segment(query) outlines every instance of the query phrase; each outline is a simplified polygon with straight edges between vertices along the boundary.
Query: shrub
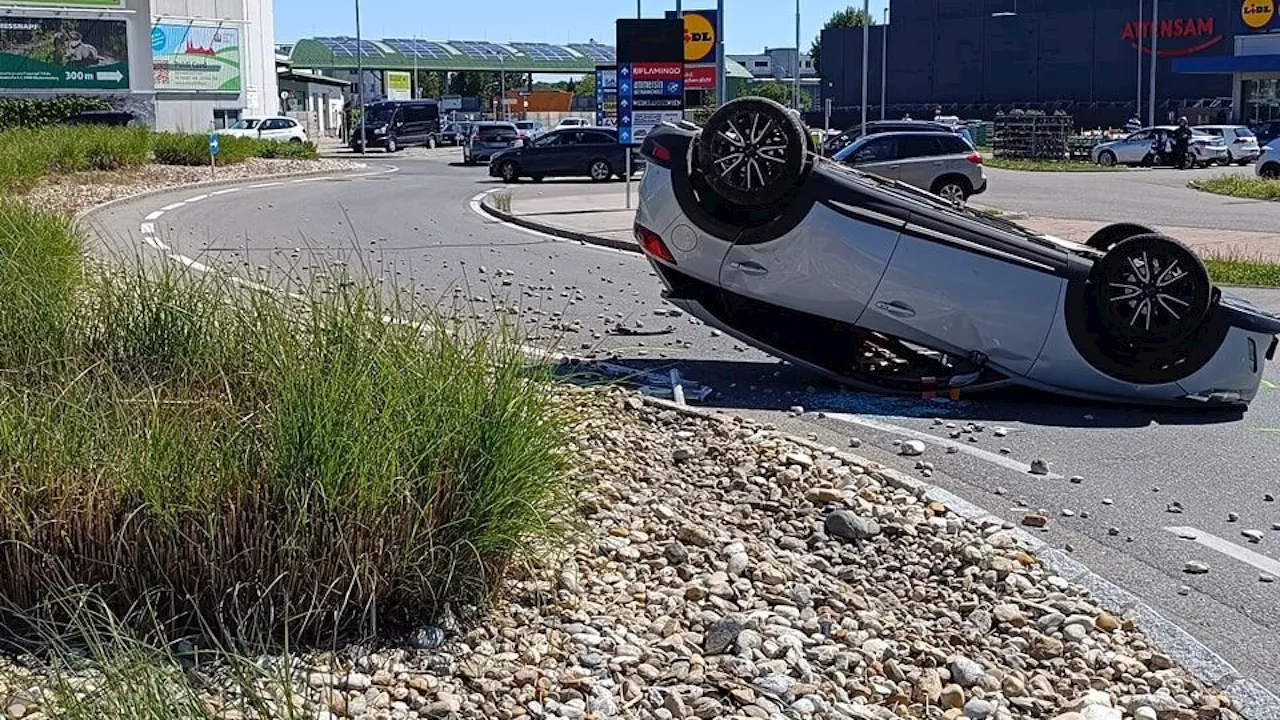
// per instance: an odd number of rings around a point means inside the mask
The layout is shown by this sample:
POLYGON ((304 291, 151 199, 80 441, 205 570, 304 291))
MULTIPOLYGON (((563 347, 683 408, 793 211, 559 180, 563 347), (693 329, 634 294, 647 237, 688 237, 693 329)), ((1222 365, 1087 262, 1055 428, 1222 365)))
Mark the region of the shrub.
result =
POLYGON ((57 172, 107 171, 139 166, 149 162, 151 151, 150 132, 144 127, 125 127, 78 126, 11 130, 0 134, 0 188, 14 192, 28 189, 46 174, 57 172))
POLYGON ((71 95, 48 99, 26 98, 0 98, 0 131, 16 128, 33 128, 56 124, 80 112, 112 109, 111 103, 101 98, 71 95))
MULTIPOLYGON (((19 327, 0 339, 0 562, 0 596, 22 609, 71 585, 93 587, 117 610, 139 597, 156 595, 174 623, 208 621, 229 632, 278 632, 287 623, 291 637, 431 617, 447 603, 483 601, 528 543, 549 537, 570 490, 563 480, 564 419, 511 337, 443 323, 425 309, 391 305, 378 285, 343 276, 311 292, 307 301, 239 290, 214 275, 190 276, 175 270, 86 273, 80 282, 64 260, 71 242, 66 226, 43 221, 61 264, 44 263, 36 250, 20 223, 0 227, 0 257, 10 258, 9 274, 27 273, 30 297, 53 298, 60 311, 28 321, 60 350, 31 355, 19 327)), ((30 223, 39 217, 8 209, 30 223)))
POLYGON ((258 141, 259 147, 256 156, 271 159, 283 158, 296 159, 318 159, 318 152, 313 142, 301 143, 270 141, 258 141))

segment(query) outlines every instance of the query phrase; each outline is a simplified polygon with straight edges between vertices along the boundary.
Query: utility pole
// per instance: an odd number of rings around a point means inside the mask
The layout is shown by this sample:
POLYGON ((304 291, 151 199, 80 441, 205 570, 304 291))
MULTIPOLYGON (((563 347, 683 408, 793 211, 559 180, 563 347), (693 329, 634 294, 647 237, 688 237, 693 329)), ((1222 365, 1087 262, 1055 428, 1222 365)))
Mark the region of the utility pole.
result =
POLYGON ((1158 59, 1158 34, 1159 0, 1153 0, 1153 7, 1151 37, 1151 62, 1149 88, 1149 110, 1150 126, 1158 125, 1156 118, 1156 78, 1158 59))
POLYGON ((367 151, 367 129, 365 121, 365 100, 363 66, 363 53, 360 14, 360 0, 354 0, 355 10, 356 35, 357 75, 358 99, 360 130, 360 152, 364 155, 367 151))
POLYGON ((716 33, 717 55, 717 99, 719 105, 723 105, 726 101, 727 96, 726 67, 724 51, 724 0, 717 0, 717 23, 716 33))
POLYGON ((418 57, 417 34, 415 33, 413 40, 413 53, 414 63, 413 76, 411 80, 411 99, 418 99, 420 95, 418 84, 418 57))
POLYGON ((1143 51, 1142 46, 1144 39, 1144 33, 1142 32, 1143 12, 1143 0, 1138 0, 1137 26, 1135 34, 1138 40, 1137 45, 1137 83, 1135 109, 1134 117, 1141 117, 1142 97, 1143 63, 1142 65, 1143 51))
POLYGON ((862 135, 866 136, 867 130, 868 99, 869 53, 869 27, 871 19, 869 12, 869 0, 864 0, 863 13, 862 81, 862 135))
POLYGON ((881 85, 880 118, 883 122, 886 118, 887 80, 887 37, 889 18, 889 9, 887 5, 884 9, 884 22, 882 26, 882 62, 881 85))
POLYGON ((801 42, 801 17, 800 0, 796 0, 795 25, 795 39, 796 51, 793 82, 793 104, 796 109, 800 109, 800 78, 801 56, 800 44, 801 42))

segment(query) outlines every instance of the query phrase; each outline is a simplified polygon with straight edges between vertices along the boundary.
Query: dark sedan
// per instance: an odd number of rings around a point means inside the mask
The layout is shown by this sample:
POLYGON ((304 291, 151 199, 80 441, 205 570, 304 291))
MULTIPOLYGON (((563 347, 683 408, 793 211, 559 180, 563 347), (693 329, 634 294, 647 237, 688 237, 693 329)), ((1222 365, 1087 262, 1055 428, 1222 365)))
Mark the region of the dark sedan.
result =
MULTIPOLYGON (((552 131, 522 145, 494 154, 490 166, 490 176, 500 177, 506 182, 517 182, 523 177, 529 177, 536 182, 546 177, 586 177, 596 182, 604 182, 615 176, 624 177, 628 149, 619 144, 616 129, 601 127, 578 127, 552 131)), ((632 149, 632 171, 640 169, 643 163, 638 154, 632 149)))

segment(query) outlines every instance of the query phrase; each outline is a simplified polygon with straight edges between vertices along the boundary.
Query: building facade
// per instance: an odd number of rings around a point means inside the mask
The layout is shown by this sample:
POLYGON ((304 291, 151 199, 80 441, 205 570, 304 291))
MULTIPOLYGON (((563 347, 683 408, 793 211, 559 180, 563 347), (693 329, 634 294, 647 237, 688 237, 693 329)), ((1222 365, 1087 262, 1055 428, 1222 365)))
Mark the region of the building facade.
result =
POLYGON ((100 96, 159 129, 201 132, 233 122, 243 114, 274 114, 280 109, 273 43, 273 0, 11 0, 0 4, 0 96, 49 97, 72 94, 100 96))
POLYGON ((789 80, 794 77, 798 61, 801 80, 817 77, 810 54, 798 53, 795 48, 765 48, 763 53, 748 55, 730 54, 728 57, 746 68, 755 79, 789 80))
MULTIPOLYGON (((893 0, 890 25, 873 27, 870 36, 868 82, 873 117, 878 117, 882 69, 887 70, 886 115, 922 117, 936 111, 968 118, 986 118, 1014 109, 1068 112, 1082 125, 1120 124, 1137 110, 1146 120, 1154 61, 1157 120, 1164 123, 1171 115, 1186 114, 1204 120, 1245 120, 1247 105, 1230 73, 1176 71, 1174 65, 1178 60, 1230 57, 1238 40, 1280 31, 1280 19, 1255 14, 1256 7, 1274 8, 1274 0, 1159 0, 1159 17, 1152 24, 1152 0, 893 0), (1151 33, 1157 36, 1153 55, 1151 33)), ((822 31, 822 95, 836 107, 859 112, 862 92, 862 29, 856 28, 822 31)))

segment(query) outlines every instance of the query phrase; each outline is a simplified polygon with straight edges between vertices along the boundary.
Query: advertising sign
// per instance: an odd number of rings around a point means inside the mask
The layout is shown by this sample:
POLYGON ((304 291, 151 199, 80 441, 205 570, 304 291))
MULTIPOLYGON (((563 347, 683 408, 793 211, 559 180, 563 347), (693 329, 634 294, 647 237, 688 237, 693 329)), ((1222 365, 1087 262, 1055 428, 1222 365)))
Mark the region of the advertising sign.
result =
POLYGON ((1244 0, 1241 9, 1241 16, 1246 26, 1256 30, 1265 28, 1272 20, 1276 14, 1275 0, 1244 0))
POLYGON ((628 145, 640 144, 652 129, 665 122, 677 122, 683 118, 684 102, 684 23, 679 18, 662 20, 619 20, 617 24, 617 124, 620 144, 628 145))
POLYGON ((596 126, 616 127, 617 117, 617 66, 596 66, 596 126))
MULTIPOLYGON (((1155 29, 1159 40, 1157 54, 1161 57, 1183 57, 1199 53, 1221 42, 1225 37, 1215 26, 1215 18, 1209 15, 1199 17, 1178 17, 1160 20, 1155 29)), ((1150 20, 1128 21, 1121 30, 1121 39, 1129 42, 1134 49, 1138 49, 1147 54, 1151 54, 1151 39, 1153 24, 1150 20)))
POLYGON ((15 89, 125 89, 129 88, 127 45, 127 26, 124 20, 77 19, 0 16, 0 88, 15 89))
POLYGON ((410 72, 392 71, 386 71, 386 94, 388 99, 393 100, 408 100, 412 99, 412 78, 410 72))
MULTIPOLYGON (((716 68, 718 53, 717 21, 718 15, 717 10, 691 10, 683 12, 684 30, 684 51, 685 73, 684 81, 686 90, 711 90, 715 88, 716 68)), ((667 11, 666 17, 673 20, 677 17, 675 11, 667 11)))
POLYGON ((123 5, 123 0, 8 0, 7 4, 35 6, 46 6, 98 8, 119 7, 123 5))
POLYGON ((154 84, 156 91, 210 91, 239 92, 241 88, 240 29, 235 27, 207 25, 158 23, 151 28, 154 84))

